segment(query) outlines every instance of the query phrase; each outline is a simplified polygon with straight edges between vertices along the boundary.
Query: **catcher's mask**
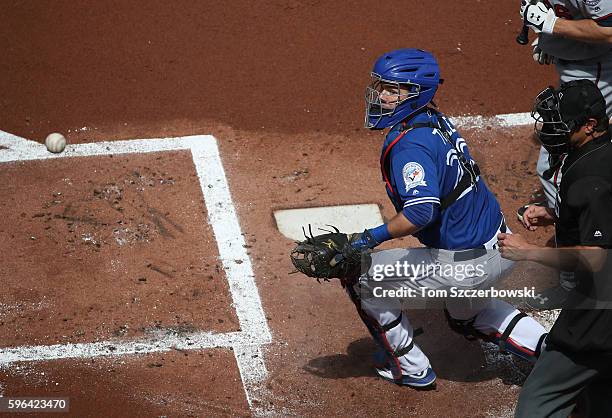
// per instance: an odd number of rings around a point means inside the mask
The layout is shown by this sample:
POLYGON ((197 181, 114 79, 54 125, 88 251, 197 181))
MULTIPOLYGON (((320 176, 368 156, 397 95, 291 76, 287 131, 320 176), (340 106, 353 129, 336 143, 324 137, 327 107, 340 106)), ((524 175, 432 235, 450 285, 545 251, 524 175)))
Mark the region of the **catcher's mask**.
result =
POLYGON ((571 135, 578 130, 591 118, 599 121, 606 116, 606 106, 605 101, 600 91, 592 81, 584 79, 563 83, 557 90, 550 86, 537 95, 531 115, 535 122, 534 129, 538 138, 545 149, 552 155, 559 155, 567 152, 569 148, 571 135))
POLYGON ((383 129, 394 125, 410 116, 430 103, 442 81, 440 78, 438 62, 429 52, 417 49, 400 49, 385 54, 376 60, 371 74, 372 80, 366 90, 365 99, 366 103, 365 116, 365 127, 372 129, 383 129))

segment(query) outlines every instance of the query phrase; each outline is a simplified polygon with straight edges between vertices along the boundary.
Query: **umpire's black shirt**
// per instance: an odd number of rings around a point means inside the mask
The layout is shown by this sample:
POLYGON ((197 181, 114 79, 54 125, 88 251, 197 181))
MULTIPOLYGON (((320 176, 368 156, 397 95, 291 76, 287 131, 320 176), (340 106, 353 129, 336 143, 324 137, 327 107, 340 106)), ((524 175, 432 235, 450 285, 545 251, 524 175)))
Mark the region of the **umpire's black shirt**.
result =
MULTIPOLYGON (((558 247, 583 245, 612 248, 612 147, 610 131, 605 134, 570 152, 563 164, 559 196, 559 218, 556 224, 556 238, 558 247)), ((547 338, 549 347, 571 352, 612 352, 612 257, 608 256, 608 260, 603 268, 595 273, 580 270, 576 270, 577 286, 570 296, 570 300, 559 316, 547 338)))

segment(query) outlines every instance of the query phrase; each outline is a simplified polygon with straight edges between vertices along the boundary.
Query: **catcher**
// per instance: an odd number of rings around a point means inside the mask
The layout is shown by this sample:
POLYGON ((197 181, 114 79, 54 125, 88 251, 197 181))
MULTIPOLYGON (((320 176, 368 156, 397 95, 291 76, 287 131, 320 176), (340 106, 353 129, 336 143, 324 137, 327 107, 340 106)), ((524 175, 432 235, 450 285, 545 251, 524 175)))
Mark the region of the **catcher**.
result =
MULTIPOLYGON (((414 330, 402 309, 402 298, 393 297, 393 291, 413 294, 435 289, 489 289, 513 263, 501 258, 497 245, 497 233, 508 232, 499 204, 480 176, 478 167, 471 157, 466 143, 447 118, 434 107, 432 100, 441 82, 438 63, 430 53, 417 49, 400 49, 382 55, 374 64, 371 83, 366 90, 366 127, 370 129, 389 129, 381 154, 381 169, 387 193, 397 212, 389 222, 361 233, 348 235, 337 232, 308 237, 293 250, 291 258, 296 269, 309 276, 322 279, 339 278, 380 350, 374 355, 377 375, 391 382, 416 388, 433 388, 436 376, 426 355, 414 341, 414 330), (413 234, 426 248, 370 251, 383 242, 413 234)), ((447 298, 443 299, 447 319, 452 329, 469 338, 481 338, 498 343, 501 349, 534 361, 545 344, 545 328, 506 302, 489 298, 447 298)))

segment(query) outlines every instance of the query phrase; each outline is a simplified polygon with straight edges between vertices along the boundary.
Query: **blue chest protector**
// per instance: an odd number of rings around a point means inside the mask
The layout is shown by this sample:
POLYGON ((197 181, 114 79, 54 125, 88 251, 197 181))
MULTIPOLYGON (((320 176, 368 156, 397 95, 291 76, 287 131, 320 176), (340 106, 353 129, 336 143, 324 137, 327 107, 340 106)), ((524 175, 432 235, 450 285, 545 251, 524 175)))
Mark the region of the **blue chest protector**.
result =
POLYGON ((482 179, 478 167, 471 157, 465 141, 446 117, 433 109, 426 109, 410 119, 393 127, 387 136, 381 154, 381 170, 389 198, 398 212, 403 211, 409 221, 419 205, 437 205, 436 217, 432 219, 414 235, 425 245, 430 247, 454 250, 476 248, 491 239, 495 234, 503 219, 499 204, 482 179))

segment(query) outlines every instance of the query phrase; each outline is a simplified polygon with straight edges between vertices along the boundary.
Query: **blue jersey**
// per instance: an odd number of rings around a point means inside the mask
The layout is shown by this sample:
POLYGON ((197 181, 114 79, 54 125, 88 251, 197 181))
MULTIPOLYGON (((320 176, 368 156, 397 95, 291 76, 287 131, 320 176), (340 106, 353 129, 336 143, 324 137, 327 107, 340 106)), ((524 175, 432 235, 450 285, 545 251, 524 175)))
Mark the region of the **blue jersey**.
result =
MULTIPOLYGON (((464 171, 459 162, 456 147, 462 151, 468 161, 472 161, 466 142, 459 134, 449 120, 440 113, 432 110, 415 115, 407 125, 432 123, 436 127, 438 121, 450 136, 451 144, 438 129, 426 127, 418 128, 408 132, 398 140, 399 135, 406 129, 401 123, 392 128, 386 138, 382 152, 381 164, 387 187, 387 192, 397 211, 403 211, 410 221, 410 211, 416 205, 430 204, 439 205, 441 199, 448 195, 455 187, 463 175, 464 171)), ((456 250, 478 247, 493 238, 503 219, 499 204, 482 179, 478 175, 476 183, 465 190, 454 203, 442 211, 438 211, 438 216, 413 235, 423 244, 433 248, 456 250)))

